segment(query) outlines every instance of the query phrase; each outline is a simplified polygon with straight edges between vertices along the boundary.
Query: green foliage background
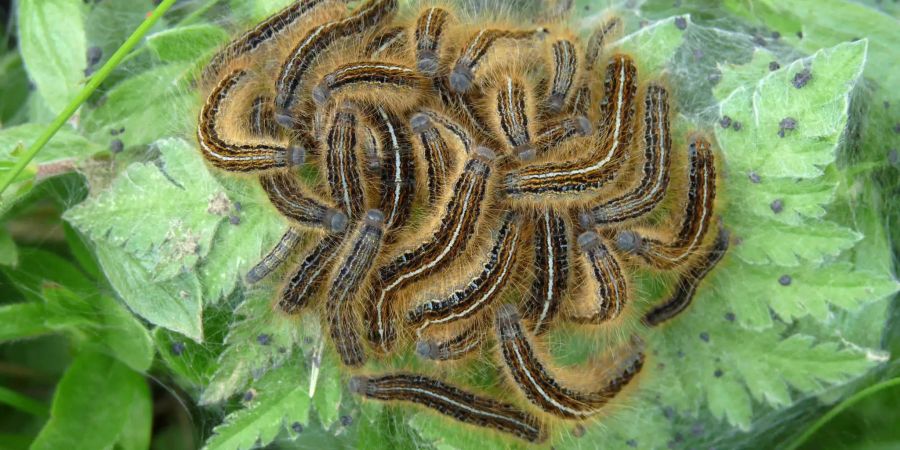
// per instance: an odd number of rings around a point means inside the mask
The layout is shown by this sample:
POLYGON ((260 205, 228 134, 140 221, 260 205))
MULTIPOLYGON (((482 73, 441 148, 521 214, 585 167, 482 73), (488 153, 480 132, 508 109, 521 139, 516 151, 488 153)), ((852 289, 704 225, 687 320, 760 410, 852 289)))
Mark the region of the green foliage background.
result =
MULTIPOLYGON (((254 447, 464 448, 521 445, 414 409, 363 402, 345 394, 338 362, 323 343, 316 318, 288 319, 273 313, 269 303, 277 282, 249 288, 239 280, 288 226, 253 182, 207 169, 191 139, 198 99, 190 82, 203 61, 235 31, 264 17, 288 1, 186 0, 177 3, 0 197, 0 448, 179 448, 242 449, 254 447)), ((736 240, 730 252, 702 286, 691 310, 670 325, 644 333, 653 359, 636 392, 585 429, 556 428, 551 443, 557 448, 767 448, 801 444, 808 448, 895 448, 899 445, 896 375, 900 341, 895 276, 900 237, 900 98, 897 69, 900 7, 890 1, 754 0, 689 1, 651 0, 612 5, 629 26, 617 47, 636 56, 642 76, 664 77, 676 90, 679 99, 678 138, 697 127, 716 133, 723 161, 724 222, 736 240), (851 405, 820 429, 818 420, 836 405, 851 405), (806 69, 813 77, 802 89, 794 87, 795 77, 806 69), (779 135, 779 123, 790 116, 798 126, 779 135), (775 199, 784 203, 778 214, 770 207, 775 199)), ((6 13, 0 59, 0 176, 84 87, 85 77, 114 52, 153 7, 149 0, 17 0, 6 13), (100 61, 88 68, 88 48, 101 53, 100 61)), ((563 330, 552 335, 552 350, 560 364, 575 364, 605 347, 605 338, 563 330)), ((451 372, 422 365, 419 369, 492 389, 487 360, 451 372)), ((607 2, 578 0, 575 27, 590 29, 607 2)), ((660 285, 649 275, 642 285, 645 309, 659 293, 660 285)), ((422 364, 402 356, 382 368, 422 364)))

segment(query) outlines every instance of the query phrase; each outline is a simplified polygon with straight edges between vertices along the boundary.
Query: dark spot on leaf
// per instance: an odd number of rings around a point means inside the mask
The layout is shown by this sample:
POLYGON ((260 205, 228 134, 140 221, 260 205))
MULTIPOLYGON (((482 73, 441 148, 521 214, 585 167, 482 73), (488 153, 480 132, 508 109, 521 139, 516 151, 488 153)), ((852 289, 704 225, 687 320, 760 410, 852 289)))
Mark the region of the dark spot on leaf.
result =
POLYGON ((679 443, 684 441, 684 438, 682 434, 680 433, 676 433, 674 436, 674 441, 679 443))
POLYGON ((726 320, 730 322, 734 322, 736 319, 736 315, 732 312, 727 312, 724 317, 725 317, 726 320))
POLYGON ((752 39, 752 42, 756 45, 762 47, 766 46, 766 42, 764 38, 763 37, 758 35, 754 35, 752 39))
POLYGON ((799 39, 802 39, 803 37, 803 32, 798 30, 796 34, 799 39))
POLYGON ((344 415, 340 417, 340 422, 342 426, 347 427, 353 424, 353 418, 348 415, 344 415))
POLYGON ((677 17, 674 22, 675 26, 680 30, 685 30, 687 27, 687 20, 683 17, 677 17))
POLYGON ((579 424, 577 424, 572 430, 571 434, 576 437, 581 438, 579 437, 585 436, 584 435, 586 431, 583 425, 579 424))
POLYGON ((691 433, 695 436, 700 436, 704 434, 705 427, 703 423, 699 422, 698 422, 693 425, 691 429, 691 433))
POLYGON ((891 106, 889 101, 885 100, 884 102, 883 100, 883 106, 885 109, 889 109, 890 107, 891 106))
POLYGON ((630 439, 626 441, 626 445, 633 448, 636 448, 638 444, 636 440, 632 439, 630 439))
POLYGON ((114 139, 110 144, 109 149, 111 153, 116 154, 121 153, 124 149, 124 143, 119 139, 114 139))
POLYGON ((784 204, 782 200, 780 199, 775 199, 770 205, 771 210, 776 214, 778 214, 782 212, 784 208, 784 204))
POLYGON ((796 129, 797 125, 797 120, 792 117, 786 117, 780 121, 779 125, 779 129, 778 133, 779 137, 785 137, 786 131, 791 131, 796 129))
POLYGON ((685 357, 685 353, 682 350, 678 350, 676 354, 679 358, 681 358, 685 357))
POLYGON ((658 363, 657 366, 658 369, 661 370, 665 369, 665 367, 666 367, 664 363, 658 363))
POLYGON ((293 422, 291 426, 291 428, 294 432, 299 434, 300 433, 304 430, 304 427, 302 423, 298 422, 293 422))
POLYGON ((735 131, 739 131, 742 129, 742 125, 741 122, 737 121, 734 121, 732 125, 732 127, 735 131))
POLYGON ((175 342, 171 344, 171 353, 176 356, 180 356, 184 353, 185 349, 185 344, 181 342, 175 342))
POLYGON ((242 400, 245 402, 249 402, 253 400, 255 398, 256 394, 255 390, 251 389, 250 389, 243 395, 242 400))
POLYGON ((732 119, 728 116, 726 115, 721 118, 720 122, 719 122, 721 127, 725 129, 729 128, 732 122, 732 119))
POLYGON ((894 132, 900 134, 900 122, 897 122, 893 128, 894 132))
POLYGON ((709 332, 701 332, 699 335, 699 337, 702 341, 707 342, 711 341, 710 340, 710 337, 708 333, 709 332))
POLYGON ((749 171, 748 177, 752 183, 757 184, 761 182, 761 177, 755 172, 751 171, 750 173, 749 171))
POLYGON ((673 408, 669 406, 667 406, 663 408, 663 414, 666 419, 671 420, 675 417, 675 412, 673 408))
POLYGON ((707 78, 713 85, 718 84, 718 83, 721 79, 721 73, 717 71, 713 71, 715 72, 710 73, 707 78))
POLYGON ((87 62, 87 66, 90 67, 95 65, 101 60, 103 53, 101 48, 97 46, 92 46, 87 49, 86 56, 87 62))
POLYGON ((719 378, 720 378, 723 376, 724 372, 720 369, 716 369, 714 372, 714 377, 719 378))
POLYGON ((898 150, 896 148, 892 149, 891 149, 888 155, 888 159, 889 163, 895 167, 899 167, 897 166, 900 165, 900 154, 898 154, 898 150))
POLYGON ((703 58, 704 54, 703 50, 698 48, 692 51, 692 54, 695 60, 699 60, 703 58))
POLYGON ((779 277, 778 282, 783 286, 787 286, 791 285, 792 281, 792 277, 786 274, 779 277))
POLYGON ((775 71, 781 68, 780 64, 777 61, 771 61, 768 67, 770 71, 775 71))
POLYGON ((802 88, 807 85, 812 78, 811 72, 809 68, 806 68, 801 71, 795 74, 792 81, 793 86, 798 89, 802 88))
POLYGON ((239 212, 242 211, 242 205, 240 202, 236 201, 232 203, 234 210, 239 212))
POLYGON ((778 31, 773 31, 771 35, 772 39, 780 39, 781 35, 778 31))
POLYGON ((241 220, 239 216, 235 215, 230 215, 229 218, 229 223, 232 225, 239 225, 241 222, 241 220))
POLYGON ((263 333, 257 336, 257 342, 261 345, 269 345, 271 342, 271 336, 268 334, 263 333))

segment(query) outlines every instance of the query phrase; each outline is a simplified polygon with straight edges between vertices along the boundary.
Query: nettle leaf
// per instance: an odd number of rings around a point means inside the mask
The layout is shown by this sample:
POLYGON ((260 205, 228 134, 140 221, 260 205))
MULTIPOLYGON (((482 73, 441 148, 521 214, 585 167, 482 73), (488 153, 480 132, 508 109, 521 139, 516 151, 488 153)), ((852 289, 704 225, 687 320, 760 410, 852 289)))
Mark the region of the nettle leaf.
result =
POLYGON ((791 388, 804 395, 820 393, 827 386, 839 384, 864 373, 877 362, 861 349, 831 342, 816 341, 814 337, 797 334, 782 337, 783 325, 762 333, 746 329, 731 321, 727 307, 718 302, 714 291, 707 289, 700 292, 694 302, 699 306, 691 309, 669 325, 650 335, 650 344, 661 361, 668 361, 649 373, 648 388, 657 391, 663 404, 675 408, 679 413, 694 414, 702 398, 706 398, 711 414, 743 429, 749 429, 752 418, 752 400, 783 408, 792 402, 791 388))
POLYGON ((213 429, 213 434, 207 441, 204 448, 210 450, 235 450, 255 448, 268 445, 285 429, 308 425, 310 402, 308 377, 304 375, 303 367, 295 364, 289 364, 267 373, 254 386, 252 398, 247 401, 245 407, 226 416, 224 422, 213 429))
POLYGON ((210 51, 227 40, 228 36, 227 32, 220 27, 208 24, 198 24, 164 30, 147 36, 147 45, 156 55, 159 59, 165 62, 186 61, 196 61, 210 51))
POLYGON ((221 182, 234 206, 230 223, 219 227, 212 242, 211 250, 199 266, 199 274, 203 284, 204 298, 207 303, 214 303, 232 292, 246 273, 278 242, 288 226, 288 222, 279 214, 273 212, 271 204, 255 179, 237 178, 223 178, 221 182))
POLYGON ((321 354, 320 367, 315 380, 315 388, 313 401, 320 421, 325 427, 329 427, 338 420, 343 393, 343 385, 340 374, 340 363, 336 354, 332 351, 328 351, 321 354))
POLYGON ((831 317, 830 304, 846 310, 855 310, 865 304, 882 299, 896 292, 900 286, 890 275, 854 270, 850 264, 838 263, 821 266, 809 265, 792 268, 747 264, 732 258, 723 269, 715 288, 728 301, 739 323, 749 328, 766 328, 772 325, 770 310, 782 320, 789 322, 809 315, 823 323, 831 317))
POLYGON ((110 448, 121 442, 129 449, 137 441, 149 442, 152 408, 149 388, 143 377, 114 359, 98 353, 82 352, 70 365, 57 386, 51 410, 51 417, 30 447, 34 449, 60 449, 87 450, 110 448), (145 436, 135 436, 139 429, 145 436))
POLYGON ((813 221, 797 226, 787 225, 776 221, 766 222, 757 218, 726 214, 726 225, 733 233, 737 243, 728 251, 750 264, 766 264, 770 262, 782 266, 798 266, 805 261, 814 264, 818 264, 836 256, 848 249, 861 240, 862 234, 848 228, 826 221, 813 221))
POLYGON ((866 57, 866 40, 822 50, 809 58, 799 60, 768 74, 753 86, 744 86, 731 93, 720 105, 721 116, 731 119, 732 126, 728 128, 716 127, 716 137, 722 149, 729 172, 738 176, 754 173, 762 177, 789 177, 812 178, 823 174, 823 167, 833 162, 847 123, 850 93, 861 74, 866 57), (793 120, 793 129, 785 129, 784 120, 793 120))
POLYGON ((199 279, 194 274, 186 273, 164 281, 155 280, 154 275, 149 271, 135 258, 119 247, 111 245, 103 241, 94 241, 96 253, 101 266, 110 283, 128 307, 135 313, 152 323, 182 334, 198 342, 203 341, 202 310, 202 299, 199 279))
POLYGON ((161 359, 169 369, 179 380, 181 385, 195 388, 207 384, 216 369, 215 363, 217 355, 209 343, 200 344, 181 335, 163 328, 157 328, 152 334, 161 359))
POLYGON ((269 370, 296 356, 292 350, 301 338, 318 334, 318 327, 311 317, 304 321, 304 326, 300 326, 295 318, 282 314, 274 309, 268 292, 262 292, 248 297, 235 310, 234 314, 236 318, 224 342, 226 348, 219 358, 216 372, 202 394, 200 400, 200 404, 213 404, 222 402, 247 387, 251 380, 259 378, 269 370))
POLYGON ((752 217, 765 222, 773 221, 795 226, 804 224, 810 219, 822 219, 826 213, 826 207, 834 201, 838 183, 835 176, 827 175, 814 179, 769 178, 753 181, 748 177, 737 174, 728 180, 724 197, 729 204, 730 213, 735 216, 752 217))
POLYGON ((111 245, 120 247, 140 261, 156 280, 168 280, 195 266, 200 259, 209 252, 216 229, 231 208, 231 204, 221 185, 211 176, 198 152, 181 139, 166 139, 156 143, 162 156, 158 162, 132 164, 115 180, 109 189, 69 210, 64 214, 64 218, 93 240, 103 240, 111 245))
POLYGON ((747 86, 754 85, 774 68, 769 65, 774 62, 778 66, 773 69, 777 71, 780 66, 776 56, 768 50, 763 48, 755 48, 750 61, 743 64, 724 64, 719 67, 721 75, 719 82, 713 87, 712 91, 715 98, 721 100, 725 99, 728 95, 740 88, 747 86))
POLYGON ((166 136, 182 135, 194 125, 195 117, 190 112, 195 98, 186 92, 186 80, 193 65, 186 62, 177 62, 156 67, 124 80, 113 87, 106 93, 102 102, 95 110, 86 110, 83 119, 83 127, 99 142, 111 140, 110 131, 122 131, 115 137, 121 140, 126 147, 148 144, 166 136))
POLYGON ((54 114, 60 113, 81 88, 86 62, 86 42, 84 24, 84 3, 80 0, 21 0, 17 11, 18 23, 18 38, 21 54, 30 77, 41 96, 54 114))

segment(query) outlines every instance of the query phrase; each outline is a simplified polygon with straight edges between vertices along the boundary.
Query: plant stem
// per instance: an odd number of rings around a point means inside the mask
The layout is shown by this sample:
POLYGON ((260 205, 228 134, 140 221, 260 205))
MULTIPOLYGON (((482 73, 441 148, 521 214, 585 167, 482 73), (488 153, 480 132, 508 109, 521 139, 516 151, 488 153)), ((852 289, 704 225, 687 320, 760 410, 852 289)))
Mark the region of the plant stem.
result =
POLYGON ((117 50, 111 57, 90 79, 86 85, 48 127, 43 133, 26 151, 0 182, 0 195, 4 192, 12 183, 18 175, 66 122, 91 95, 121 62, 125 57, 143 38, 150 29, 169 8, 174 4, 176 0, 163 0, 156 8, 132 34, 117 50))
POLYGON ((0 403, 6 404, 14 408, 40 418, 44 418, 49 416, 49 407, 42 403, 4 387, 0 386, 0 403))
POLYGON ((886 389, 900 385, 900 377, 878 383, 860 391, 838 404, 817 420, 814 424, 809 427, 796 439, 784 448, 786 450, 795 450, 801 446, 821 428, 835 417, 847 409, 864 399, 876 393, 886 389))

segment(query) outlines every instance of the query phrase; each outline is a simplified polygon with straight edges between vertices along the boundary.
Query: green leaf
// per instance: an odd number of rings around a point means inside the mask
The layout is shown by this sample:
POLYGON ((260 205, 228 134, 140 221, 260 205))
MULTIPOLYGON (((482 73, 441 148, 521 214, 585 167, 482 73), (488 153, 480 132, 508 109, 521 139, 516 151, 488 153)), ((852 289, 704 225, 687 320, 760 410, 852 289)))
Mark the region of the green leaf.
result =
POLYGON ((198 152, 184 141, 177 139, 167 139, 157 142, 161 157, 158 163, 137 163, 130 166, 115 180, 109 189, 66 212, 64 218, 94 241, 103 240, 113 246, 120 246, 144 265, 156 281, 170 279, 194 267, 200 259, 209 252, 216 229, 232 206, 220 184, 211 176, 198 152))
POLYGON ((828 221, 811 221, 797 226, 793 226, 773 221, 767 223, 744 216, 732 217, 728 215, 726 225, 733 233, 738 242, 730 248, 730 253, 751 264, 766 264, 770 263, 781 266, 797 266, 805 262, 819 264, 850 248, 863 237, 860 233, 828 221))
POLYGON ((64 331, 74 331, 84 335, 82 345, 111 355, 136 371, 143 372, 149 369, 155 353, 149 333, 133 315, 114 299, 103 295, 81 296, 59 286, 47 286, 42 290, 47 303, 46 325, 54 329, 64 331))
POLYGON ((204 298, 207 303, 213 303, 232 292, 242 278, 271 248, 275 246, 287 228, 287 221, 279 214, 273 213, 271 204, 259 185, 255 180, 239 178, 237 179, 223 179, 222 184, 234 205, 240 204, 240 212, 236 208, 232 213, 240 222, 236 225, 229 223, 219 227, 213 240, 210 252, 199 266, 199 273, 203 284, 204 298))
POLYGON ((194 388, 207 384, 216 369, 216 354, 209 343, 199 344, 179 334, 163 328, 158 328, 152 333, 160 356, 162 360, 173 374, 178 378, 182 385, 194 388))
POLYGON ((140 262, 120 248, 107 244, 102 241, 95 242, 98 260, 110 283, 127 306, 135 313, 152 323, 180 333, 199 342, 203 340, 202 318, 202 303, 199 280, 192 274, 183 274, 165 281, 155 281, 152 275, 140 262))
POLYGON ((216 371, 210 383, 203 392, 200 399, 200 404, 213 404, 222 402, 245 388, 253 378, 258 378, 272 368, 281 365, 291 357, 293 347, 304 336, 318 335, 318 327, 312 319, 306 318, 303 326, 299 326, 296 319, 275 310, 267 293, 263 292, 249 297, 235 309, 234 314, 237 318, 225 339, 226 348, 219 358, 216 371))
POLYGON ((46 313, 46 309, 45 305, 38 303, 19 303, 0 306, 0 342, 32 338, 42 335, 52 333, 52 329, 46 326, 44 318, 46 313))
POLYGON ((755 48, 750 61, 744 64, 727 64, 720 68, 721 75, 721 79, 713 88, 713 94, 715 98, 721 101, 728 97, 731 93, 742 87, 754 85, 770 71, 770 62, 777 62, 776 56, 768 50, 761 48, 755 48))
POLYGON ((809 265, 794 268, 776 267, 768 265, 757 266, 743 263, 736 260, 730 260, 728 265, 723 267, 715 287, 721 296, 728 300, 740 324, 752 328, 764 328, 772 325, 769 308, 782 320, 788 322, 810 315, 821 323, 831 318, 830 304, 846 310, 856 310, 864 305, 884 298, 898 291, 900 284, 888 275, 853 270, 850 264, 833 264, 821 266, 809 265))
POLYGON ((139 417, 143 420, 149 420, 151 407, 149 389, 143 377, 113 359, 98 353, 84 352, 77 357, 69 367, 57 386, 51 410, 51 417, 31 446, 33 450, 80 449, 91 450, 111 447, 118 442, 126 427, 148 429, 149 425, 145 423, 132 423, 128 420, 139 417), (132 412, 140 406, 144 413, 137 416, 132 412))
POLYGON ((5 126, 17 123, 26 119, 25 103, 29 95, 29 83, 21 55, 16 52, 11 52, 0 57, 0 95, 4 100, 0 107, 0 125, 5 126))
POLYGON ((157 56, 161 60, 165 62, 186 61, 196 61, 227 40, 228 34, 220 27, 208 24, 200 24, 163 30, 147 37, 147 45, 157 56))
POLYGON ((307 380, 299 366, 290 364, 268 373, 255 384, 254 395, 246 407, 228 415, 223 423, 214 428, 213 434, 206 443, 205 448, 209 450, 234 450, 254 448, 272 443, 278 434, 295 423, 308 425, 310 400, 307 380))
POLYGON ((148 144, 164 137, 185 134, 195 124, 193 115, 189 112, 193 106, 193 97, 185 93, 185 78, 190 67, 188 63, 180 62, 155 67, 123 81, 111 88, 105 95, 105 101, 94 110, 86 112, 83 121, 84 128, 90 132, 98 142, 111 140, 109 131, 125 129, 116 138, 121 140, 126 147, 148 144))
POLYGON ((15 266, 18 261, 18 250, 16 244, 8 231, 4 228, 0 228, 0 265, 9 266, 15 266))
MULTIPOLYGON (((631 34, 612 44, 611 49, 626 52, 634 57, 638 70, 642 77, 649 77, 658 76, 664 69, 684 40, 684 30, 679 29, 676 25, 676 17, 658 21, 631 34)), ((688 26, 690 26, 690 17, 684 17, 688 26)))
POLYGON ((866 55, 866 41, 839 45, 819 52, 810 58, 797 61, 765 76, 756 85, 740 87, 723 101, 720 108, 722 117, 728 116, 732 122, 740 122, 741 129, 716 127, 716 136, 724 154, 729 173, 744 176, 752 172, 763 177, 792 177, 813 178, 823 174, 822 168, 835 160, 836 152, 847 123, 850 93, 861 74, 866 55), (801 89, 794 86, 794 77, 808 69, 812 78, 801 89), (784 131, 784 137, 779 136, 782 120, 794 118, 796 129, 784 131))
POLYGON ((99 48, 102 54, 99 63, 94 67, 100 67, 118 48, 145 19, 150 7, 144 0, 117 0, 113 1, 90 2, 90 9, 85 18, 87 41, 89 46, 99 48))
POLYGON ((751 4, 742 0, 725 0, 724 5, 730 10, 745 16, 764 20, 767 26, 780 32, 789 43, 803 51, 812 52, 844 42, 860 39, 868 39, 870 52, 876 63, 867 65, 865 74, 882 85, 892 98, 900 98, 893 87, 900 83, 900 76, 891 64, 896 58, 896 49, 893 44, 896 38, 897 19, 857 4, 838 0, 798 0, 787 3, 770 0, 755 1, 751 4), (798 37, 797 32, 802 32, 802 38, 798 37))
POLYGON ((230 0, 230 6, 236 16, 250 22, 254 23, 263 20, 291 3, 290 0, 259 0, 252 2, 248 2, 237 0, 230 0))
POLYGON ((96 284, 91 280, 77 267, 67 260, 54 253, 39 249, 23 248, 20 254, 19 264, 15 268, 7 267, 0 267, 0 269, 24 297, 34 302, 43 302, 41 292, 44 285, 49 282, 64 286, 69 289, 82 295, 88 295, 96 291, 96 284))
MULTIPOLYGON (((72 158, 78 160, 89 157, 103 150, 101 147, 83 137, 70 127, 64 126, 54 136, 35 158, 32 163, 41 164, 72 158)), ((47 127, 41 124, 30 123, 0 130, 0 161, 15 161, 21 156, 14 150, 19 146, 26 146, 32 144, 47 127)))
POLYGON ((84 3, 80 0, 20 0, 18 11, 18 37, 20 50, 29 74, 45 102, 55 114, 61 112, 81 88, 86 61, 86 41, 83 21, 84 17, 84 3))
POLYGON ((697 410, 699 400, 705 397, 713 415, 743 429, 748 429, 752 419, 752 405, 750 399, 783 408, 792 402, 791 388, 802 394, 816 394, 827 386, 841 384, 871 368, 878 361, 862 349, 845 347, 832 342, 818 342, 811 336, 792 334, 782 337, 783 326, 774 327, 765 332, 747 330, 729 321, 726 306, 717 301, 714 291, 702 289, 694 300, 696 306, 680 316, 678 320, 652 334, 649 345, 658 352, 657 357, 663 364, 647 374, 646 386, 659 394, 662 402, 683 413, 692 414, 697 410))
POLYGON ((826 214, 826 207, 834 201, 838 183, 827 176, 813 179, 767 178, 754 182, 745 176, 736 176, 728 180, 725 195, 726 201, 733 199, 738 201, 729 201, 729 215, 747 217, 754 216, 765 222, 773 221, 796 226, 809 222, 808 219, 821 219, 826 214))

